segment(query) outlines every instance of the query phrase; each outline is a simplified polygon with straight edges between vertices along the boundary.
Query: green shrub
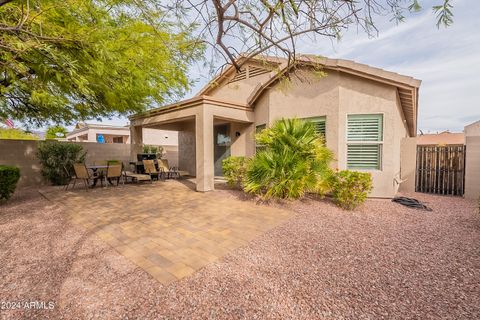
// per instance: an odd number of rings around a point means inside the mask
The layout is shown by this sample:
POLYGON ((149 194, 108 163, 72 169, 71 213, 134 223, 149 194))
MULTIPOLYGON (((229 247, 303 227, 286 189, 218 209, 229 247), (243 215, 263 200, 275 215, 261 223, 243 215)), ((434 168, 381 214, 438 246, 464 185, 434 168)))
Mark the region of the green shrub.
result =
POLYGON ((227 181, 228 185, 235 187, 242 187, 244 182, 247 165, 247 161, 245 157, 237 156, 233 156, 227 158, 222 161, 223 174, 227 181))
POLYGON ((65 169, 69 172, 72 172, 74 163, 84 162, 86 154, 84 151, 82 146, 78 144, 72 143, 53 141, 41 141, 38 147, 37 156, 42 166, 42 175, 55 185, 65 185, 68 181, 68 175, 65 169))
POLYGON ((315 127, 312 122, 295 119, 283 119, 275 122, 271 128, 265 129, 256 135, 256 143, 263 146, 262 150, 258 152, 248 165, 243 189, 247 192, 260 195, 265 199, 273 198, 294 199, 301 197, 307 192, 313 192, 323 195, 329 188, 332 172, 329 166, 334 154, 325 146, 322 136, 315 131, 315 127))
POLYGON ((346 170, 342 170, 334 175, 332 181, 333 181, 332 186, 333 190, 332 195, 336 203, 341 207, 348 210, 352 210, 364 203, 369 193, 372 189, 372 179, 370 173, 346 170))
POLYGON ((19 168, 12 166, 0 165, 0 201, 4 200, 8 200, 14 192, 16 188, 16 185, 20 177, 20 172, 19 168))

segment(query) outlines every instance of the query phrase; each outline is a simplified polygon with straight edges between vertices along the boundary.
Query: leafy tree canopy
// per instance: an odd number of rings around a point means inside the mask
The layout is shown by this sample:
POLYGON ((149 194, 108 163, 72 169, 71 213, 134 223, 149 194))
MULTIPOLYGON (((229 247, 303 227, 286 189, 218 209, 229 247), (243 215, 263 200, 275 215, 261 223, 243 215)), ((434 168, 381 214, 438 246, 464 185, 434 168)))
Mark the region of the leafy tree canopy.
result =
POLYGON ((161 9, 145 8, 142 1, 126 0, 0 0, 0 118, 16 119, 28 124, 43 125, 49 122, 71 123, 82 119, 133 113, 175 99, 187 89, 190 82, 186 75, 188 66, 203 49, 190 38, 188 29, 178 27, 170 22, 163 22, 161 9))
POLYGON ((54 125, 56 126, 51 126, 47 129, 46 133, 45 138, 48 139, 65 138, 68 132, 68 131, 65 127, 58 125, 54 125))

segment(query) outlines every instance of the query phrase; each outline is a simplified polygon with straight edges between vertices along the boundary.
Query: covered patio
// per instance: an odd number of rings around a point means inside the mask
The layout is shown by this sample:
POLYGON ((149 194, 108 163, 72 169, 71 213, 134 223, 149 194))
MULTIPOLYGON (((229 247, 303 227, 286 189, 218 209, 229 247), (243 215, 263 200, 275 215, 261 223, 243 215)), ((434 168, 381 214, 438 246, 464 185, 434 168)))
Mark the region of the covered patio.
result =
POLYGON ((141 152, 143 143, 142 134, 143 128, 149 128, 179 131, 179 169, 196 177, 196 190, 202 192, 214 190, 214 177, 222 175, 221 166, 222 160, 230 155, 234 156, 238 155, 249 156, 254 154, 253 138, 254 134, 254 114, 251 108, 244 104, 215 99, 208 96, 199 96, 174 104, 156 109, 131 117, 131 156, 132 160, 136 159, 136 155, 141 152))

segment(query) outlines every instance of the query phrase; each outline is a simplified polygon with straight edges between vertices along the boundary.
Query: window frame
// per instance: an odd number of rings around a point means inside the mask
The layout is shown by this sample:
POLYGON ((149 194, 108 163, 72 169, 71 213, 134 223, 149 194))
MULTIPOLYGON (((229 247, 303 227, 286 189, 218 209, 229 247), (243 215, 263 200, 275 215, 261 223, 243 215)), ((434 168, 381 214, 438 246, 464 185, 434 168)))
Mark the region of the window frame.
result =
POLYGON ((112 138, 112 143, 119 144, 124 144, 124 140, 123 136, 115 136, 113 137, 112 138), (118 142, 114 140, 118 139, 116 140, 121 139, 121 142, 118 142))
POLYGON ((327 138, 326 139, 327 127, 327 116, 325 115, 321 115, 323 116, 316 116, 312 117, 302 118, 302 120, 313 122, 315 123, 316 122, 320 119, 322 119, 324 122, 325 132, 322 134, 324 139, 325 144, 326 144, 327 138))
MULTIPOLYGON (((267 124, 265 123, 254 126, 255 127, 255 135, 259 133, 267 128, 267 124), (259 127, 263 127, 259 132, 259 129, 258 131, 259 127)), ((255 137, 254 135, 255 152, 255 154, 258 153, 258 148, 261 148, 265 146, 263 145, 258 145, 255 137)))
POLYGON ((346 116, 345 139, 346 143, 345 162, 346 167, 348 170, 365 171, 371 172, 374 171, 383 171, 383 160, 384 156, 383 152, 384 148, 385 121, 385 112, 379 112, 367 113, 361 112, 359 113, 347 113, 346 116), (354 140, 352 141, 348 140, 348 135, 349 125, 348 127, 349 116, 375 116, 373 115, 381 116, 381 122, 382 120, 381 129, 381 140, 377 141, 362 141, 354 140), (348 149, 349 145, 377 145, 379 149, 378 152, 379 157, 378 164, 378 168, 361 168, 349 167, 348 160, 348 149))

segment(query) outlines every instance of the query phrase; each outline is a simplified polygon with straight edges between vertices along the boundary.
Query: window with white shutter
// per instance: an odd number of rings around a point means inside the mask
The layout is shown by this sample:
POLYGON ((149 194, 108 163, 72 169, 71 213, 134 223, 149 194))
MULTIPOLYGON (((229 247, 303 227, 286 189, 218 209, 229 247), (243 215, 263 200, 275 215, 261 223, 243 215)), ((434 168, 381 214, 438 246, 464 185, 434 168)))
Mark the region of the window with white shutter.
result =
POLYGON ((305 120, 313 122, 315 126, 315 131, 323 135, 324 139, 326 138, 326 117, 324 116, 320 116, 322 117, 307 118, 303 119, 305 120))
POLYGON ((381 170, 381 159, 383 139, 383 114, 364 114, 362 115, 348 115, 347 128, 347 165, 348 169, 352 169, 381 170))

